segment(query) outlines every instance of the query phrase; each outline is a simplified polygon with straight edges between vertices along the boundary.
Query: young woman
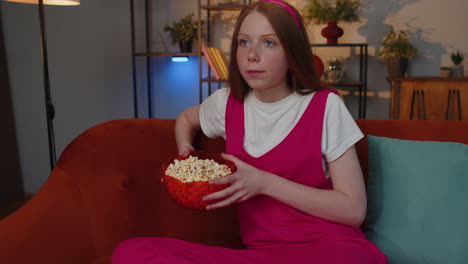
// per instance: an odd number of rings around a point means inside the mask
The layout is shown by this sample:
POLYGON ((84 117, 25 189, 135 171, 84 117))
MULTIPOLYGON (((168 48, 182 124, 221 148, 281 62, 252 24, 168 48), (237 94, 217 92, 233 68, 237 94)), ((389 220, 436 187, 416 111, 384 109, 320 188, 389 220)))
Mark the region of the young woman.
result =
POLYGON ((242 238, 247 249, 239 250, 208 246, 167 238, 143 238, 126 240, 116 250, 113 257, 113 263, 295 263, 387 263, 386 257, 362 234, 359 228, 366 214, 366 198, 363 177, 353 144, 364 137, 339 97, 331 91, 322 88, 314 70, 312 54, 305 28, 297 10, 281 0, 267 0, 253 3, 245 7, 239 17, 233 34, 229 72, 229 89, 220 89, 198 106, 185 110, 176 120, 176 139, 179 153, 185 155, 194 150, 192 143, 196 131, 201 129, 205 135, 212 138, 220 136, 226 138, 226 154, 222 157, 235 163, 238 171, 231 175, 211 181, 211 185, 229 183, 230 187, 205 197, 206 200, 221 199, 206 208, 210 210, 231 205, 237 206, 242 238))

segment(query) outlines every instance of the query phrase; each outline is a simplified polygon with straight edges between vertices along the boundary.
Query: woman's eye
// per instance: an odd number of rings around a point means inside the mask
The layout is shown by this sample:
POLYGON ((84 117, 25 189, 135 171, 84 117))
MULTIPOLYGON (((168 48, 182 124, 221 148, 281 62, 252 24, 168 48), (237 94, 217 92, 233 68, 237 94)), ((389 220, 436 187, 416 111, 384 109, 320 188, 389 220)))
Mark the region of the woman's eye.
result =
POLYGON ((265 42, 264 42, 266 46, 271 47, 276 45, 273 41, 269 40, 265 40, 265 42))
POLYGON ((245 39, 241 39, 239 42, 240 45, 243 46, 247 46, 249 43, 249 41, 245 39))

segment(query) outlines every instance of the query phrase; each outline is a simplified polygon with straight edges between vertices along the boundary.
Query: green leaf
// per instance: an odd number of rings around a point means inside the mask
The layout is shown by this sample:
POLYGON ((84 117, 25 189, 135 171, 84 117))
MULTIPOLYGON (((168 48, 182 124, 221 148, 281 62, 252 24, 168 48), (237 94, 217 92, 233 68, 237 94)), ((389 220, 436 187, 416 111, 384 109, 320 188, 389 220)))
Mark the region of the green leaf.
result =
POLYGON ((358 11, 362 3, 358 0, 308 0, 309 4, 305 6, 302 10, 302 15, 307 22, 313 21, 317 24, 324 24, 330 21, 341 22, 356 22, 360 21, 359 18, 358 11))

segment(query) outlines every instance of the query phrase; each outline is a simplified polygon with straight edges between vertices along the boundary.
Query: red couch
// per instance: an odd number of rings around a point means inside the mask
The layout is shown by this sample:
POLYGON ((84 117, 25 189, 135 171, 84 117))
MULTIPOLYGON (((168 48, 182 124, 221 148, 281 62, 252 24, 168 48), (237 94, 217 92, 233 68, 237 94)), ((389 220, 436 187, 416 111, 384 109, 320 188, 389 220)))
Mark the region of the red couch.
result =
MULTIPOLYGON (((208 212, 181 208, 170 199, 160 183, 161 172, 160 165, 167 157, 176 153, 174 133, 174 120, 152 119, 129 119, 108 122, 96 126, 88 130, 74 140, 64 151, 47 181, 36 195, 22 208, 0 222, 0 263, 10 264, 37 263, 59 264, 108 263, 114 247, 120 242, 131 237, 156 236, 174 237, 207 244, 238 248, 242 247, 234 211, 232 207, 208 212)), ((406 139, 448 141, 462 142, 468 145, 468 122, 446 121, 358 120, 358 124, 365 134, 406 139)), ((196 148, 214 152, 224 151, 224 143, 222 139, 211 140, 201 136, 196 139, 196 148)), ((367 142, 364 138, 356 146, 365 176, 367 169, 367 142)))

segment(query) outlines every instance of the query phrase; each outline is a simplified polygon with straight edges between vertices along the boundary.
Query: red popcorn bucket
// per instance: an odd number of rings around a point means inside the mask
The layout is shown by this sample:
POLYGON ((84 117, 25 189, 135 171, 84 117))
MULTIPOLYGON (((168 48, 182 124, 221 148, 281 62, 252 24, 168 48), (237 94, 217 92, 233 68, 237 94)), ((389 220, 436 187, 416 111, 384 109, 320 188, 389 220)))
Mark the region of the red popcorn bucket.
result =
MULTIPOLYGON (((206 205, 216 202, 216 200, 207 201, 203 201, 202 198, 207 195, 224 189, 230 185, 228 184, 209 184, 208 180, 200 181, 196 181, 184 182, 174 177, 167 175, 166 171, 170 164, 175 164, 175 160, 184 160, 188 158, 178 154, 177 156, 170 158, 169 161, 162 165, 162 172, 164 185, 170 197, 184 207, 194 209, 206 209, 206 205)), ((230 161, 223 159, 220 153, 209 153, 201 151, 194 151, 196 152, 191 152, 189 156, 197 157, 199 159, 210 159, 220 164, 223 164, 227 166, 231 169, 231 174, 236 171, 236 166, 230 161)))

